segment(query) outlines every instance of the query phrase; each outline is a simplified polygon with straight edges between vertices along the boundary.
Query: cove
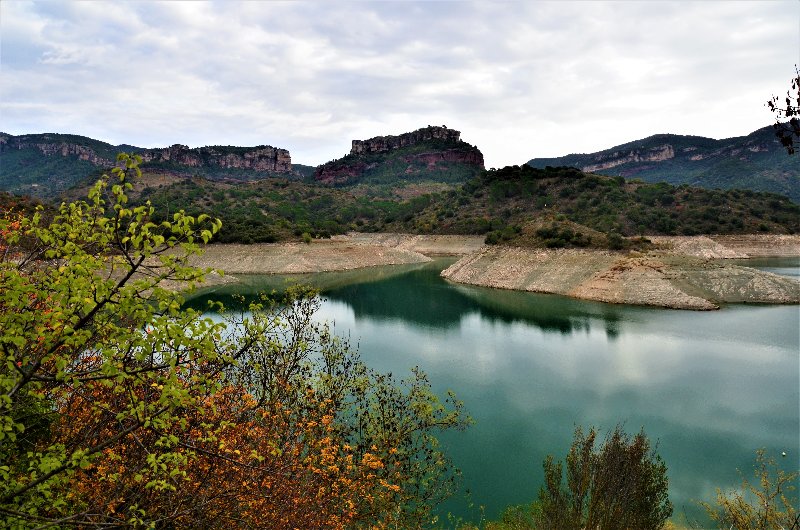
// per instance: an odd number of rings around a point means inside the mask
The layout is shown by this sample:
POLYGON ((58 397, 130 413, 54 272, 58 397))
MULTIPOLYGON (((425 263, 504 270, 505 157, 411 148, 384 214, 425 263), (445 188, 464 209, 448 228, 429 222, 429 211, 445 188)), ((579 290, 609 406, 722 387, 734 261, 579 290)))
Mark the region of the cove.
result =
MULTIPOLYGON (((619 422, 631 433, 643 428, 668 466, 674 519, 684 513, 691 519, 701 516, 694 500, 713 501, 716 489, 739 485, 738 469, 750 478, 756 450, 763 447, 773 454, 788 453, 780 463, 787 470, 798 469, 800 449, 800 308, 794 306, 730 305, 713 312, 680 311, 594 303, 550 295, 504 291, 448 283, 438 275, 453 259, 440 259, 424 265, 381 267, 346 272, 304 275, 290 279, 319 287, 325 300, 318 318, 332 323, 337 334, 349 336, 370 368, 403 376, 415 365, 427 372, 436 392, 455 391, 477 423, 464 432, 445 433, 440 440, 463 474, 463 491, 439 511, 469 521, 498 517, 505 506, 533 501, 542 482, 542 462, 549 453, 563 460, 576 425, 610 430, 619 422)), ((206 307, 205 299, 216 299, 234 307, 233 294, 252 295, 259 291, 284 288, 288 278, 275 276, 242 277, 243 283, 200 293, 188 303, 196 307, 206 307)), ((794 273, 798 263, 784 260, 759 264, 794 273)))

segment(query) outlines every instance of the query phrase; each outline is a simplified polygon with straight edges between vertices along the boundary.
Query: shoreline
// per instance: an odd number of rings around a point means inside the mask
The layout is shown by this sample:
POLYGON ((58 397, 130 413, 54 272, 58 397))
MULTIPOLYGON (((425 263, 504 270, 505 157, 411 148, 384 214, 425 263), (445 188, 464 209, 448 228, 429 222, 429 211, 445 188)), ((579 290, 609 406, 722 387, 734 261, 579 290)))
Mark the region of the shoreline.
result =
POLYGON ((800 280, 726 262, 730 259, 745 259, 763 257, 800 257, 800 236, 753 235, 749 236, 714 236, 650 237, 661 249, 645 252, 621 252, 569 249, 548 250, 511 247, 488 247, 479 252, 461 259, 442 272, 442 277, 454 282, 481 286, 561 295, 575 298, 609 303, 651 306, 674 309, 713 310, 726 303, 800 304, 800 280))
POLYGON ((800 257, 800 235, 692 236, 655 236, 649 237, 660 249, 646 252, 615 252, 603 250, 563 249, 540 249, 484 245, 482 236, 423 235, 379 233, 350 233, 325 240, 315 240, 310 243, 244 244, 214 244, 206 246, 203 255, 191 257, 191 265, 225 271, 226 276, 210 276, 207 286, 236 282, 235 274, 293 274, 347 271, 375 266, 425 263, 431 261, 431 256, 455 256, 461 258, 441 273, 442 277, 452 282, 496 288, 556 294, 587 300, 680 309, 713 310, 727 303, 800 304, 800 281, 744 266, 724 263, 729 259, 744 259, 760 257, 800 257))

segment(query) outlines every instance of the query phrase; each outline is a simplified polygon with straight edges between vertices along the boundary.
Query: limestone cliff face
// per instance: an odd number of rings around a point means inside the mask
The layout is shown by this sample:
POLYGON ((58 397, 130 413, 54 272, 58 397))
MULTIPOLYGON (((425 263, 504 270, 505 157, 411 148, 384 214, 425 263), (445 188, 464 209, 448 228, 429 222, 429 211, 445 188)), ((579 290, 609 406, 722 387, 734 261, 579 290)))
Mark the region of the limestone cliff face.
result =
POLYGON ((473 174, 484 169, 484 161, 482 153, 475 147, 460 140, 460 132, 443 126, 429 126, 418 130, 394 136, 380 136, 365 140, 353 140, 351 152, 344 158, 326 163, 316 169, 314 176, 317 181, 328 184, 337 185, 352 183, 360 180, 366 176, 386 182, 406 180, 410 178, 429 178, 436 180, 438 174, 457 166, 473 174))
POLYGON ((15 136, 3 135, 0 138, 0 150, 18 150, 32 147, 37 149, 46 156, 60 156, 64 157, 73 156, 99 166, 109 167, 115 163, 111 160, 99 155, 90 147, 72 143, 62 142, 46 142, 47 137, 42 135, 26 136, 15 136))
POLYGON ((437 162, 455 162, 484 167, 484 160, 481 151, 463 151, 451 149, 449 150, 421 153, 404 157, 405 162, 422 162, 428 165, 428 169, 434 169, 437 162))
MULTIPOLYGON (((291 157, 288 150, 265 145, 252 147, 209 146, 191 149, 184 145, 176 144, 166 148, 142 149, 132 149, 142 158, 144 163, 168 163, 189 168, 207 168, 240 169, 268 173, 292 173, 291 157)), ((0 151, 33 148, 37 149, 45 156, 75 157, 101 167, 106 168, 115 165, 114 154, 118 151, 129 151, 131 146, 119 147, 86 138, 81 144, 70 140, 79 140, 83 137, 60 135, 35 135, 15 136, 0 134, 0 151)))
POLYGON ((291 159, 289 151, 269 146, 260 146, 248 149, 212 146, 191 149, 184 145, 177 144, 161 149, 148 149, 139 153, 144 162, 170 163, 193 168, 199 167, 216 166, 226 169, 244 169, 262 172, 292 172, 291 159))
POLYGON ((581 168, 583 172, 594 172, 608 169, 632 162, 658 162, 670 159, 675 157, 675 152, 672 145, 666 144, 644 149, 639 149, 627 151, 616 151, 595 156, 593 164, 586 165, 581 168))
POLYGON ((434 139, 452 142, 458 142, 460 139, 460 131, 449 129, 445 126, 430 126, 396 136, 380 136, 365 140, 352 140, 351 154, 356 155, 383 152, 410 146, 434 139))

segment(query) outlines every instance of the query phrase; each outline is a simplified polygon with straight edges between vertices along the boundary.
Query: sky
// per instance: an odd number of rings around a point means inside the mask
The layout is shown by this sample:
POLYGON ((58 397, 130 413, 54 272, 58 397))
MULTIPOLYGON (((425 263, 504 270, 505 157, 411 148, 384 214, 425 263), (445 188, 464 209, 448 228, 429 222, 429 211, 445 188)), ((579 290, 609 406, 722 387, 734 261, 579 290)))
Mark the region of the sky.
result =
POLYGON ((462 1, 391 2, 387 1, 109 2, 36 2, 0 1, 0 131, 12 134, 56 132, 83 135, 111 143, 144 147, 224 145, 270 145, 290 150, 293 163, 316 165, 348 154, 352 140, 406 132, 430 125, 444 125, 462 132, 461 139, 481 148, 488 168, 523 163, 532 158, 597 151, 658 133, 690 134, 715 138, 742 136, 775 121, 765 104, 771 96, 785 94, 800 58, 800 0, 775 1, 612 2, 462 1))

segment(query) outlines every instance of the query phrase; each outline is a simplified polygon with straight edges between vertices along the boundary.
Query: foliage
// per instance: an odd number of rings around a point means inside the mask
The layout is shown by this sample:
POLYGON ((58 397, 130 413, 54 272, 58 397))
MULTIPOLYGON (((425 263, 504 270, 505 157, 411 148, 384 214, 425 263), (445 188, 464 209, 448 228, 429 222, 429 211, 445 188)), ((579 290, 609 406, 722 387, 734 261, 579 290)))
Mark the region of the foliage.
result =
POLYGON ((195 179, 145 189, 134 200, 150 200, 164 212, 186 209, 191 215, 206 211, 225 220, 217 240, 221 242, 267 242, 291 239, 300 240, 305 231, 313 237, 324 237, 353 230, 365 232, 382 231, 485 235, 487 243, 529 244, 557 247, 626 247, 629 243, 619 238, 640 234, 677 235, 755 233, 766 230, 775 233, 800 232, 800 206, 781 196, 744 190, 716 191, 659 183, 627 182, 623 179, 585 174, 573 168, 534 169, 528 166, 511 166, 501 169, 485 171, 459 188, 407 197, 403 199, 368 196, 364 190, 334 188, 280 179, 238 185, 195 179), (568 222, 546 237, 537 236, 534 231, 549 228, 539 222, 561 217, 568 222))
POLYGON ((2 161, 0 165, 0 189, 19 194, 33 195, 45 198, 53 198, 66 190, 70 186, 83 180, 88 175, 98 175, 98 168, 89 161, 59 156, 47 156, 43 154, 35 147, 27 147, 20 149, 10 149, 1 151, 2 161))
MULTIPOLYGON (((219 221, 176 214, 171 222, 156 225, 149 221, 153 210, 147 205, 131 209, 125 207, 129 173, 138 171, 135 160, 123 155, 124 167, 113 170, 118 182, 109 187, 108 178, 99 181, 89 194, 89 202, 64 203, 50 225, 43 225, 41 214, 0 221, 0 229, 6 249, 0 267, 0 313, 2 317, 0 384, 2 431, 0 505, 6 513, 36 514, 46 509, 57 518, 70 506, 59 492, 78 469, 89 467, 105 449, 146 426, 170 427, 176 420, 174 411, 192 402, 176 376, 177 367, 193 362, 217 361, 209 342, 218 332, 217 327, 191 313, 179 313, 180 298, 158 286, 167 279, 191 284, 202 279, 205 272, 186 267, 187 256, 197 251, 197 241, 208 240, 219 227, 219 221), (57 425, 59 406, 78 399, 82 406, 111 413, 113 429, 104 439, 72 438, 56 441, 46 435, 57 425), (93 388, 118 388, 119 406, 92 399, 93 388), (104 194, 110 191, 114 207, 107 210, 104 194), (25 238, 34 241, 23 248, 18 246, 25 238), (142 333, 149 322, 151 333, 142 333)), ((214 383, 203 374, 195 375, 197 388, 210 388, 214 383)))
POLYGON ((668 482, 665 465, 650 444, 643 431, 631 437, 618 426, 606 438, 600 447, 596 449, 597 432, 593 428, 585 435, 580 427, 576 428, 573 443, 566 458, 566 486, 562 472, 564 467, 561 462, 555 463, 551 455, 544 462, 545 484, 539 491, 539 504, 541 512, 536 514, 537 526, 543 528, 576 529, 591 528, 604 529, 634 529, 641 530, 661 528, 673 510, 667 496, 668 482))
POLYGON ((716 503, 701 503, 712 520, 722 529, 735 528, 739 530, 748 530, 787 529, 800 527, 800 513, 797 508, 798 499, 795 493, 798 476, 798 471, 787 473, 780 468, 772 457, 766 455, 766 451, 762 449, 757 451, 754 473, 755 482, 751 482, 742 476, 741 488, 726 493, 718 489, 716 503))
POLYGON ((782 104, 777 96, 773 96, 766 104, 770 111, 775 114, 776 123, 773 126, 777 137, 790 155, 795 153, 795 145, 800 142, 800 70, 795 66, 795 76, 791 81, 791 88, 787 92, 782 104), (781 122, 780 119, 789 119, 785 122, 781 122))
POLYGON ((452 397, 440 404, 421 371, 399 385, 389 376, 374 373, 362 365, 349 346, 312 321, 319 300, 302 292, 278 305, 253 305, 251 316, 233 318, 233 329, 182 306, 183 297, 164 283, 190 287, 207 273, 188 266, 188 258, 221 227, 219 220, 177 212, 168 220, 153 222, 155 210, 149 203, 128 208, 131 175, 139 175, 138 160, 121 154, 113 183, 105 176, 90 191, 89 200, 62 205, 50 224, 38 212, 32 216, 10 212, 0 219, 0 518, 3 527, 24 528, 51 525, 90 527, 271 527, 418 526, 455 476, 446 458, 437 449, 433 430, 467 425, 461 404, 452 397))
POLYGON ((608 246, 615 242, 624 248, 627 244, 612 234, 627 237, 641 234, 654 235, 683 235, 757 233, 763 224, 768 232, 795 233, 800 231, 800 206, 779 195, 742 190, 708 190, 686 186, 677 187, 664 183, 653 184, 588 174, 566 167, 538 169, 527 166, 510 166, 483 172, 460 188, 431 196, 427 205, 415 210, 413 215, 387 224, 388 230, 460 234, 490 234, 486 241, 498 243, 502 240, 501 233, 508 226, 519 226, 521 235, 530 237, 508 239, 513 244, 530 244, 536 246, 608 246), (542 221, 559 218, 571 223, 570 232, 554 231, 541 225, 542 221))
POLYGON ((151 201, 162 215, 177 209, 184 209, 190 213, 207 212, 223 219, 224 224, 215 241, 245 243, 271 242, 292 239, 300 239, 305 231, 313 237, 328 237, 351 230, 376 231, 382 228, 385 220, 403 215, 411 206, 396 201, 360 196, 341 190, 283 179, 274 178, 256 182, 235 184, 199 179, 189 179, 166 185, 146 188, 139 194, 134 194, 132 201, 151 201))

